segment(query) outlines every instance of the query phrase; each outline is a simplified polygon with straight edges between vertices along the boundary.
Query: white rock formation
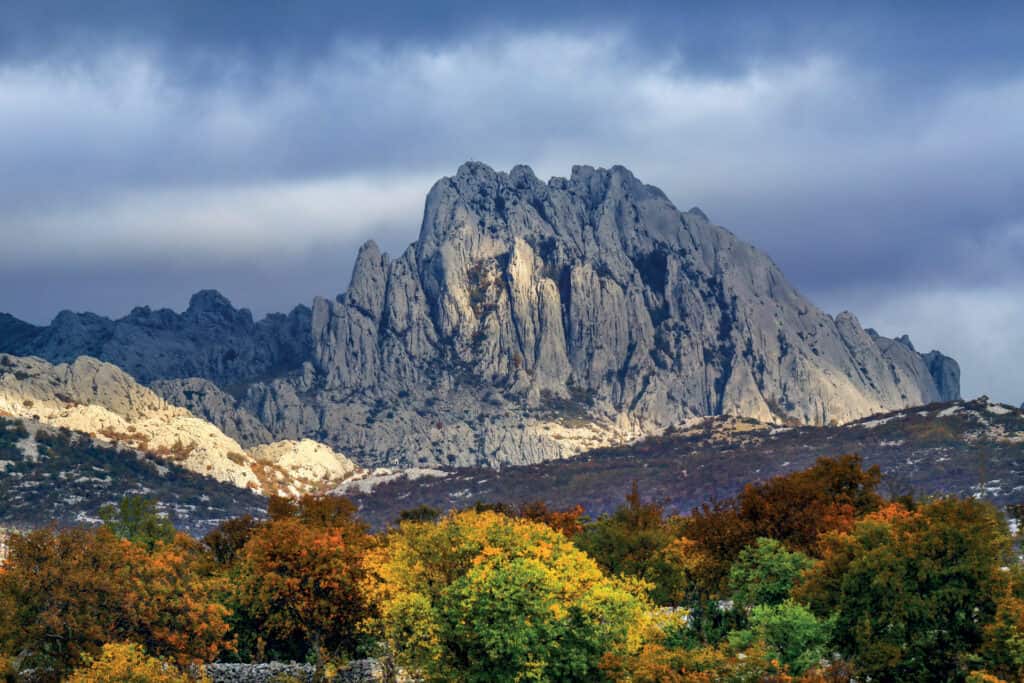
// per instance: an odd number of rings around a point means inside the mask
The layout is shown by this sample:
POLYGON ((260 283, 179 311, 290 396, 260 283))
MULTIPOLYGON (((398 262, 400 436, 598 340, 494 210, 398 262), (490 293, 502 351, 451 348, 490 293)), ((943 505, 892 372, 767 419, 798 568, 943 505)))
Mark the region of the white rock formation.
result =
POLYGON ((259 447, 250 452, 209 422, 193 415, 185 409, 168 403, 114 366, 83 355, 70 364, 53 365, 40 359, 0 355, 0 415, 30 419, 41 424, 87 434, 102 442, 110 442, 159 455, 185 469, 259 493, 293 495, 316 492, 340 483, 357 473, 357 466, 328 447, 310 440, 277 442, 259 447))

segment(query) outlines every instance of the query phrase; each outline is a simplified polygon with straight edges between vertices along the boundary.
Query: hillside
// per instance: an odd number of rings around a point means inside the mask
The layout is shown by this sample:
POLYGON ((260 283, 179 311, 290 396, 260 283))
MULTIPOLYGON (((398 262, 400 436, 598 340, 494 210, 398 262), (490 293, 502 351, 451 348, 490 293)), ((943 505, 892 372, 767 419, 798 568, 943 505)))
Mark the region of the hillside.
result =
POLYGON ((499 173, 481 163, 466 163, 451 177, 440 179, 428 193, 418 240, 396 258, 382 253, 372 241, 359 251, 348 290, 339 295, 258 322, 214 291, 196 293, 184 314, 139 308, 120 320, 63 311, 48 327, 36 328, 7 316, 0 318, 0 350, 64 363, 86 354, 117 365, 167 399, 206 419, 246 448, 276 440, 310 438, 328 445, 364 466, 498 466, 536 463, 654 435, 694 417, 733 414, 768 422, 828 425, 896 409, 959 398, 959 367, 939 352, 918 353, 905 336, 893 340, 863 328, 850 312, 830 317, 799 294, 768 256, 711 222, 700 209, 681 211, 657 188, 644 184, 625 168, 574 167, 570 177, 541 181, 524 165, 499 173))
POLYGON ((806 468, 818 458, 857 452, 868 465, 877 464, 883 471, 882 491, 889 495, 912 494, 926 496, 949 494, 986 499, 1000 506, 1024 503, 1024 410, 980 400, 959 401, 882 414, 839 427, 781 427, 733 417, 697 420, 671 434, 623 447, 591 451, 575 459, 495 471, 483 468, 449 471, 446 476, 414 480, 398 479, 381 484, 368 493, 352 491, 365 518, 380 526, 394 521, 402 510, 428 505, 442 511, 482 503, 544 501, 555 508, 580 502, 591 516, 609 512, 621 504, 631 482, 636 480, 643 497, 664 503, 669 511, 681 512, 734 495, 744 483, 806 468))
POLYGON ((115 503, 126 494, 146 495, 157 499, 161 510, 182 530, 198 535, 206 533, 221 520, 246 514, 263 514, 267 500, 249 490, 197 474, 157 456, 142 451, 130 451, 97 441, 84 434, 45 426, 35 421, 0 417, 0 528, 29 529, 55 522, 62 524, 99 522, 98 509, 106 503, 115 503))
POLYGON ((360 473, 355 464, 324 445, 309 440, 276 442, 247 450, 215 426, 180 407, 173 406, 114 366, 83 355, 71 363, 53 365, 40 359, 0 354, 0 416, 46 426, 51 431, 64 429, 85 436, 89 441, 115 447, 130 453, 140 453, 207 478, 259 494, 293 495, 322 491, 360 473))
MULTIPOLYGON (((497 470, 488 467, 451 469, 381 469, 356 471, 332 490, 352 497, 360 507, 360 515, 379 528, 394 521, 401 511, 427 505, 442 511, 482 503, 518 503, 541 500, 556 508, 579 503, 593 516, 619 507, 632 481, 637 481, 643 497, 664 503, 670 511, 686 512, 699 505, 732 496, 744 483, 806 468, 820 457, 855 452, 884 471, 882 491, 888 495, 911 493, 924 496, 947 494, 978 497, 1002 506, 1024 502, 1024 411, 982 400, 941 404, 878 415, 842 427, 782 427, 740 418, 696 419, 672 433, 625 447, 598 449, 573 459, 497 470)), ((188 470, 166 457, 33 420, 0 417, 0 527, 33 527, 55 520, 65 523, 95 520, 99 507, 129 492, 154 496, 179 527, 200 534, 227 517, 265 512, 266 498, 248 490, 188 470)), ((270 446, 282 468, 305 470, 310 480, 323 475, 307 444, 270 446)))

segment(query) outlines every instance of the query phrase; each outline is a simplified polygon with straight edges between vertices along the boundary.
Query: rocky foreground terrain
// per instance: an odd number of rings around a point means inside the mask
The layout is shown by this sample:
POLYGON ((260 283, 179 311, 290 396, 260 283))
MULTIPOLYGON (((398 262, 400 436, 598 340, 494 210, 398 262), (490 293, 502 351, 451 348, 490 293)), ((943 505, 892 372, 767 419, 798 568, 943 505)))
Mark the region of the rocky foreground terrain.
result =
MULTIPOLYGON (((851 313, 830 317, 801 296, 766 255, 713 223, 698 208, 680 212, 659 189, 642 183, 624 168, 575 167, 570 177, 541 181, 524 165, 504 173, 470 162, 429 190, 418 240, 396 258, 384 254, 370 241, 359 252, 349 287, 343 294, 258 321, 211 290, 197 293, 184 313, 138 308, 119 320, 65 312, 44 328, 0 315, 0 351, 65 364, 87 355, 118 366, 167 401, 211 423, 248 458, 256 445, 312 438, 362 466, 493 467, 538 463, 656 435, 700 416, 737 415, 767 423, 840 424, 876 413, 959 398, 959 367, 939 352, 918 353, 907 338, 890 339, 863 328, 851 313)), ((229 470, 256 486, 268 486, 247 461, 229 470)))

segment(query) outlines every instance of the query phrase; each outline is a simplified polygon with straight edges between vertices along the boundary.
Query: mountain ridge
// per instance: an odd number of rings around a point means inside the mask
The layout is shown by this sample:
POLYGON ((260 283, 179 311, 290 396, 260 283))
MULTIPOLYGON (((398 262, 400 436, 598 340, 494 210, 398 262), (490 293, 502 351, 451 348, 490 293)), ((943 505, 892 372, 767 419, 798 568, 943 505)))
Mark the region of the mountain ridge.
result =
POLYGON ((200 291, 183 314, 139 308, 118 321, 65 313, 35 334, 11 320, 0 321, 0 350, 59 360, 88 351, 133 373, 167 399, 202 415, 248 446, 284 438, 315 438, 369 465, 448 466, 537 462, 651 435, 698 415, 737 414, 765 421, 829 424, 901 407, 959 398, 959 367, 941 353, 919 354, 906 339, 891 340, 863 329, 851 313, 830 317, 800 295, 769 257, 709 220, 699 208, 681 213, 658 188, 642 183, 625 167, 574 166, 570 177, 541 182, 526 165, 504 173, 472 161, 430 188, 417 241, 395 258, 383 253, 372 240, 358 251, 349 287, 342 294, 257 321, 215 292, 200 291))

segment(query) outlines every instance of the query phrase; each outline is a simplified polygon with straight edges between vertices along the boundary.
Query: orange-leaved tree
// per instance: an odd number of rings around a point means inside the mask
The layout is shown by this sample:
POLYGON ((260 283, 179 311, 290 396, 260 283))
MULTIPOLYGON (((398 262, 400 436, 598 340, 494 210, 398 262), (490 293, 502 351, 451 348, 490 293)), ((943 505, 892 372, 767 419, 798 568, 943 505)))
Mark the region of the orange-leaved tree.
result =
POLYGON ((0 653, 18 657, 22 665, 60 674, 80 664, 82 654, 95 655, 106 642, 131 641, 141 644, 153 655, 172 657, 180 662, 213 659, 226 644, 226 609, 212 600, 207 585, 193 570, 190 544, 184 537, 151 553, 103 528, 93 530, 73 528, 60 530, 44 529, 10 537, 10 553, 0 580, 0 603, 9 605, 9 611, 0 622, 0 653))
POLYGON ((233 623, 243 654, 258 659, 273 657, 304 659, 311 655, 318 659, 344 657, 358 654, 362 636, 361 627, 371 614, 371 607, 362 588, 365 572, 364 558, 375 542, 365 525, 354 517, 355 507, 347 500, 307 497, 295 503, 276 502, 271 520, 253 530, 251 537, 238 553, 238 560, 232 574, 230 604, 235 610, 233 623))

